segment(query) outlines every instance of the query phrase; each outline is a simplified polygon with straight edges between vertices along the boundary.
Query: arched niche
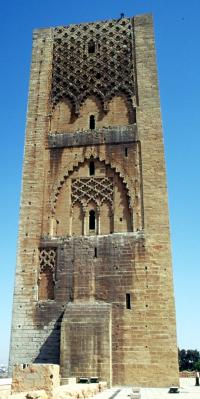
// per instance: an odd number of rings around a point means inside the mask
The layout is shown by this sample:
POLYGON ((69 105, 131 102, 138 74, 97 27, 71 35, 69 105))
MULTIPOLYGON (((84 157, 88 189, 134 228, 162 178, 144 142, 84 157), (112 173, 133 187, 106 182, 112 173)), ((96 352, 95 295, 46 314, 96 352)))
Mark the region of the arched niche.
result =
POLYGON ((45 267, 40 273, 38 284, 38 299, 42 301, 50 300, 54 300, 54 283, 53 272, 50 267, 45 267))
POLYGON ((99 222, 98 217, 97 206, 95 202, 93 201, 91 201, 87 204, 86 209, 85 228, 85 233, 88 235, 94 235, 98 234, 99 230, 99 222))
POLYGON ((83 103, 80 109, 80 115, 78 119, 77 118, 77 123, 80 128, 86 129, 90 129, 90 121, 91 115, 95 120, 95 128, 107 127, 112 126, 123 126, 128 125, 134 122, 134 111, 131 106, 128 102, 125 95, 121 95, 113 96, 111 100, 109 101, 108 106, 108 110, 105 114, 102 108, 102 104, 100 100, 97 96, 92 96, 87 98, 83 103))
POLYGON ((104 115, 102 109, 102 105, 98 97, 93 95, 87 98, 86 98, 82 105, 80 109, 80 114, 78 119, 77 122, 80 127, 80 129, 86 130, 90 130, 96 128, 101 127, 101 122, 104 115))
POLYGON ((128 103, 124 95, 119 95, 117 96, 113 96, 108 105, 108 111, 106 115, 104 117, 104 125, 107 126, 123 126, 128 125, 131 123, 130 116, 130 111, 128 103))
POLYGON ((70 101, 66 99, 58 103, 55 107, 52 113, 51 122, 51 126, 50 128, 52 132, 63 133, 61 132, 73 131, 73 127, 75 119, 77 118, 73 117, 72 109, 72 105, 70 101))
POLYGON ((114 232, 126 232, 133 231, 132 211, 130 208, 130 198, 126 186, 118 173, 103 161, 92 157, 79 164, 70 174, 63 184, 58 194, 54 217, 59 221, 59 227, 53 235, 59 236, 78 235, 110 234, 114 232), (95 214, 95 229, 90 228, 90 210, 94 210, 95 214), (95 175, 90 176, 90 161, 94 162, 95 175))
POLYGON ((59 133, 65 132, 68 133, 83 130, 92 130, 112 126, 124 126, 135 123, 135 110, 127 99, 124 94, 113 96, 107 104, 108 108, 106 114, 103 110, 103 98, 100 98, 96 92, 95 94, 89 95, 81 100, 81 104, 79 114, 75 116, 74 107, 69 99, 63 100, 56 105, 53 111, 51 121, 51 131, 59 133))

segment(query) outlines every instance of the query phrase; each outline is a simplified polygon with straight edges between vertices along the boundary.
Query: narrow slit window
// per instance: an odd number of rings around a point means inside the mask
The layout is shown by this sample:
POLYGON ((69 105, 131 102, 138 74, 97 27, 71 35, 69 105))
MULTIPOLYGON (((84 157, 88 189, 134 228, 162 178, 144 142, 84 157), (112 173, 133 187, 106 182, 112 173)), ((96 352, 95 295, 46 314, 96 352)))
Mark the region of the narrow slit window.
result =
POLYGON ((90 122, 89 120, 90 129, 93 130, 95 129, 95 116, 94 115, 90 115, 90 122))
POLYGON ((125 157, 128 157, 128 149, 129 148, 125 147, 125 157))
POLYGON ((97 247, 95 247, 94 250, 94 257, 97 258, 97 247))
POLYGON ((136 117, 136 108, 134 108, 133 111, 133 123, 136 123, 137 122, 136 117))
POLYGON ((90 210, 89 215, 89 230, 95 230, 96 221, 95 218, 95 212, 94 210, 90 210))
POLYGON ((89 166, 89 172, 90 176, 96 175, 95 174, 95 165, 94 161, 90 161, 89 166))
POLYGON ((126 293, 126 307, 127 309, 131 309, 131 298, 130 293, 126 293))
POLYGON ((92 41, 90 43, 89 41, 88 48, 88 53, 90 54, 94 54, 95 52, 95 43, 96 42, 92 41))

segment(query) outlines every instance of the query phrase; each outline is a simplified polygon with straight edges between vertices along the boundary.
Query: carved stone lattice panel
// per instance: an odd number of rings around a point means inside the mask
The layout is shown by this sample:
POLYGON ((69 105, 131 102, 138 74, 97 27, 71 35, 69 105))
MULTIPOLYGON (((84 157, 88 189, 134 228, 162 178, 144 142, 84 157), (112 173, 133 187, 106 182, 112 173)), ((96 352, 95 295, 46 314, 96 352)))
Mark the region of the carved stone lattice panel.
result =
POLYGON ((51 270, 53 272, 55 272, 56 262, 56 249, 54 248, 41 248, 39 251, 39 260, 40 272, 42 272, 46 270, 47 268, 51 270))
POLYGON ((113 202, 113 180, 110 178, 94 178, 90 177, 92 178, 87 178, 73 179, 71 188, 72 196, 72 202, 73 206, 76 202, 80 202, 83 205, 87 205, 90 201, 94 201, 98 205, 102 204, 104 201, 108 201, 112 206, 113 202))
POLYGON ((80 106, 88 96, 93 95, 97 96, 101 101, 104 111, 106 111, 108 102, 114 95, 123 94, 132 105, 132 97, 135 93, 135 77, 133 61, 134 40, 133 33, 132 22, 130 18, 123 18, 118 20, 108 20, 108 21, 54 28, 53 72, 52 73, 52 101, 54 106, 61 100, 68 98, 74 107, 75 113, 78 114, 80 106), (92 48, 92 52, 88 49, 92 48))

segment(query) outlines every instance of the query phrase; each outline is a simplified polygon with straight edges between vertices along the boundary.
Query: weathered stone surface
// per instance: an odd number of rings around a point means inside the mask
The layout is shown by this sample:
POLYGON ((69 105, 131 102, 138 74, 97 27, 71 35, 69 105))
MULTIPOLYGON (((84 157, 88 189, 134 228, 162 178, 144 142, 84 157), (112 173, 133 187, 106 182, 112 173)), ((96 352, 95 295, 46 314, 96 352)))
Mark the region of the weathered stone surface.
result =
POLYGON ((68 377, 70 378, 66 377, 67 378, 63 377, 62 377, 61 381, 61 385, 75 385, 77 383, 77 379, 74 377, 68 377))
MULTIPOLYGON (((103 342, 109 341, 110 374, 113 384, 123 384, 145 386, 178 385, 178 371, 175 314, 170 246, 165 167, 152 20, 150 15, 136 17, 99 23, 99 27, 88 24, 57 29, 42 29, 34 32, 33 53, 30 84, 19 231, 19 239, 13 313, 10 365, 24 363, 60 363, 60 328, 64 314, 72 302, 75 306, 85 302, 85 313, 89 312, 89 301, 96 306, 101 302, 109 305, 111 310, 110 329, 106 327, 103 342), (98 38, 94 45, 96 53, 89 52, 93 27, 98 38), (108 62, 102 65, 103 56, 110 40, 114 41, 113 52, 111 48, 105 54, 108 62), (101 62, 97 72, 96 57, 99 51, 101 62), (128 75, 121 75, 127 59, 128 75), (78 66, 86 64, 86 76, 78 66), (67 90, 74 77, 73 91, 67 90), (80 39, 75 33, 82 29, 80 39), (73 73, 67 74, 69 66, 73 69, 73 73), (129 141, 129 133, 134 137, 129 141)), ((94 326, 99 324, 97 313, 92 324, 88 322, 88 340, 81 333, 78 341, 78 326, 74 335, 77 339, 70 348, 70 357, 74 366, 78 357, 77 370, 73 365, 73 373, 80 378, 84 362, 85 345, 90 345, 91 368, 99 378, 104 375, 106 364, 101 358, 102 349, 94 326), (93 345, 88 343, 92 335, 93 345), (77 345, 81 351, 77 356, 77 345)), ((74 320, 71 313, 70 324, 74 320)), ((77 322, 76 315, 73 330, 77 322)), ((70 370, 70 364, 65 369, 70 370)))
POLYGON ((91 132, 91 130, 85 132, 65 133, 49 133, 48 138, 49 147, 52 148, 73 147, 93 145, 116 144, 126 144, 138 141, 137 129, 136 124, 132 126, 128 126, 122 127, 95 129, 97 130, 91 132))
MULTIPOLYGON (((13 375, 11 389, 12 394, 15 393, 44 390, 49 398, 53 397, 54 391, 60 384, 60 375, 59 373, 60 369, 58 365, 44 364, 31 364, 29 365, 19 365, 13 367, 13 375)), ((27 399, 32 399, 32 394, 26 394, 28 395, 27 399)), ((35 398, 37 397, 37 393, 35 393, 35 398)))
POLYGON ((43 390, 39 390, 37 391, 31 391, 16 393, 14 393, 7 398, 9 399, 49 399, 49 395, 43 390))
POLYGON ((55 397, 55 398, 62 399, 69 398, 78 399, 91 397, 101 392, 107 388, 107 383, 105 382, 100 382, 102 383, 94 384, 84 384, 68 385, 64 385, 57 388, 54 393, 55 397))
MULTIPOLYGON (((112 312, 111 305, 103 302, 83 302, 77 300, 73 303, 69 303, 64 314, 61 327, 61 374, 64 378, 69 375, 87 377, 97 376, 104 380, 108 381, 112 385, 111 355, 112 351, 111 328, 111 322, 112 312), (79 364, 78 371, 77 368, 77 364, 79 364)), ((88 384, 90 391, 92 386, 97 384, 88 384)))

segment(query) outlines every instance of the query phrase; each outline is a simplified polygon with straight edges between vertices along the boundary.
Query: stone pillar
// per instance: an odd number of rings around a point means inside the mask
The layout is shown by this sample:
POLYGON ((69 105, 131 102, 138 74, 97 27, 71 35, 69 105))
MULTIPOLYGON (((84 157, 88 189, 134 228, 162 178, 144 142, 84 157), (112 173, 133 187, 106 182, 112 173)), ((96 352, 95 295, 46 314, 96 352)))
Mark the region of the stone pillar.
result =
POLYGON ((84 236, 87 235, 87 232, 88 228, 87 230, 88 221, 87 210, 85 206, 84 205, 82 210, 83 218, 83 234, 84 236))
POLYGON ((134 225, 134 221, 135 223, 134 218, 133 211, 132 207, 129 206, 130 217, 131 223, 131 227, 130 225, 131 231, 137 230, 136 229, 134 225))
POLYGON ((102 234, 101 233, 100 217, 100 207, 101 206, 97 207, 96 216, 97 214, 97 226, 96 230, 98 235, 102 234))
POLYGON ((54 236, 55 228, 55 218, 52 216, 49 223, 49 234, 52 238, 54 236))
POLYGON ((72 230, 73 216, 73 205, 70 210, 70 214, 69 227, 69 235, 72 236, 72 230))
POLYGON ((115 207, 111 206, 110 211, 110 216, 109 214, 110 220, 110 233, 114 233, 114 208, 115 207))
MULTIPOLYGON (((54 399, 54 392, 60 385, 60 366, 52 364, 22 364, 14 366, 13 370, 13 374, 11 390, 12 394, 13 395, 25 392, 32 391, 38 391, 43 390, 47 394, 49 399, 54 399)), ((36 393, 34 397, 40 397, 36 393)), ((25 397, 25 395, 21 394, 21 397, 25 397)), ((29 397, 33 397, 32 395, 29 397)))

